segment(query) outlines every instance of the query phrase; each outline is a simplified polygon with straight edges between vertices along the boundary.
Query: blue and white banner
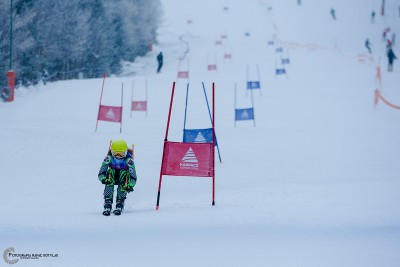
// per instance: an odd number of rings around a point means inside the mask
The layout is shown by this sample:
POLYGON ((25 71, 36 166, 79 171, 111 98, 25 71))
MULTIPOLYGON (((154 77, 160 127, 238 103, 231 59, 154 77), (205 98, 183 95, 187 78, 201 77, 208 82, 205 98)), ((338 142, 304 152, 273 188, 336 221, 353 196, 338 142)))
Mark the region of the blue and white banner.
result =
POLYGON ((212 128, 208 128, 206 129, 184 129, 183 132, 183 142, 186 143, 212 143, 212 128))
POLYGON ((286 70, 284 69, 276 69, 276 75, 281 75, 286 74, 286 70))
POLYGON ((247 84, 247 89, 259 89, 261 88, 260 83, 259 81, 248 81, 247 84))
POLYGON ((235 119, 236 121, 245 120, 254 120, 254 109, 252 108, 248 108, 244 109, 235 109, 235 119))

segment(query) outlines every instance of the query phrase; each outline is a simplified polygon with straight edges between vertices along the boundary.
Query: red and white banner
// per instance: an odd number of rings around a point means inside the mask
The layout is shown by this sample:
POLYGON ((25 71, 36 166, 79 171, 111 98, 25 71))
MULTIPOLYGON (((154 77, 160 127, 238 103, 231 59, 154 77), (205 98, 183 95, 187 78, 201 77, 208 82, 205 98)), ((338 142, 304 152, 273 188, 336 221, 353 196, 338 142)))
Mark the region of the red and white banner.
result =
POLYGON ((215 64, 209 64, 207 69, 209 70, 207 71, 216 71, 217 69, 217 65, 215 64))
POLYGON ((130 117, 132 117, 132 111, 145 111, 147 116, 147 95, 147 90, 148 92, 147 85, 147 78, 145 81, 145 100, 134 100, 134 81, 132 81, 132 86, 131 105, 131 112, 130 117))
POLYGON ((132 101, 131 106, 131 110, 134 111, 146 111, 147 109, 147 101, 132 101))
POLYGON ((163 159, 161 171, 163 175, 184 176, 212 177, 214 174, 214 143, 193 143, 171 142, 165 142, 163 159))
POLYGON ((98 121, 102 121, 115 122, 120 123, 120 132, 122 132, 122 116, 123 96, 123 85, 122 83, 121 90, 121 106, 114 106, 102 105, 102 100, 106 75, 107 74, 104 74, 103 83, 101 93, 99 106, 98 115, 96 122, 96 125, 95 132, 97 132, 98 125, 98 121))
POLYGON ((122 122, 122 107, 112 106, 100 105, 98 116, 98 120, 104 121, 115 122, 122 122))
POLYGON ((181 78, 188 79, 189 77, 189 72, 187 71, 178 71, 177 78, 181 78))

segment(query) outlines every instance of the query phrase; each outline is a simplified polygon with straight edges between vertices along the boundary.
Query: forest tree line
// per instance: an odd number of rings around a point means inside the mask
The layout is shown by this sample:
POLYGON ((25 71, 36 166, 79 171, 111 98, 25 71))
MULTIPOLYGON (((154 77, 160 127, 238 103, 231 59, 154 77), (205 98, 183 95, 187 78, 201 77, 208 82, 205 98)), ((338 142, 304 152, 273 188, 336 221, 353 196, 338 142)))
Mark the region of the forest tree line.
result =
POLYGON ((10 68, 10 64, 15 73, 17 84, 27 85, 34 84, 43 79, 54 81, 65 79, 74 79, 79 77, 90 78, 101 77, 104 72, 111 74, 118 74, 121 70, 121 60, 132 61, 138 56, 142 56, 148 52, 150 42, 155 42, 157 28, 160 22, 161 12, 161 4, 159 0, 13 0, 11 17, 10 0, 2 0, 0 4, 0 65, 3 73, 0 77, 1 86, 6 85, 7 81, 6 73, 10 68), (10 39, 10 23, 12 23, 12 50, 10 39), (10 51, 12 51, 12 61, 10 61, 10 51))

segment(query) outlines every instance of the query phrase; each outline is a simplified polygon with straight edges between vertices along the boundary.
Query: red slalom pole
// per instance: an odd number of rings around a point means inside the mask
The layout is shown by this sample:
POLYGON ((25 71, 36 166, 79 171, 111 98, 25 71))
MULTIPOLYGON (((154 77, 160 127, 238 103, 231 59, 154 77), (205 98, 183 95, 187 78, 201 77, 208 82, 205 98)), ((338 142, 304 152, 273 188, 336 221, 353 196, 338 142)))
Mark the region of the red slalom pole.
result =
POLYGON ((98 123, 100 111, 101 106, 102 98, 104 87, 105 80, 106 76, 106 73, 104 73, 103 81, 102 83, 102 87, 99 106, 98 116, 96 124, 95 132, 97 132, 98 123))
POLYGON ((132 109, 133 95, 134 91, 133 93, 134 89, 134 79, 132 82, 132 86, 131 101, 131 107, 130 116, 132 119, 132 109))
POLYGON ((174 95, 175 86, 175 82, 173 82, 173 86, 171 95, 169 111, 167 125, 166 130, 165 137, 164 141, 167 141, 168 137, 168 133, 169 129, 170 121, 171 114, 173 101, 174 95))
POLYGON ((145 93, 146 107, 146 118, 148 114, 148 87, 147 78, 145 81, 146 92, 145 93))
POLYGON ((120 134, 122 131, 122 121, 123 105, 123 95, 124 87, 122 82, 121 95, 121 115, 120 130, 120 134))
POLYGON ((173 82, 172 92, 171 95, 169 111, 168 116, 167 124, 164 142, 162 158, 162 162, 160 172, 159 182, 157 198, 156 209, 157 211, 159 208, 160 195, 162 180, 162 173, 164 162, 164 155, 165 151, 166 143, 168 139, 168 133, 169 129, 170 121, 171 114, 173 101, 174 95, 175 86, 175 82, 173 82))
POLYGON ((212 125, 212 137, 213 143, 212 147, 213 159, 213 168, 212 187, 212 204, 214 207, 215 203, 215 160, 214 156, 215 152, 215 138, 214 140, 215 132, 215 100, 214 102, 215 94, 215 85, 216 84, 212 83, 212 110, 213 114, 212 125))

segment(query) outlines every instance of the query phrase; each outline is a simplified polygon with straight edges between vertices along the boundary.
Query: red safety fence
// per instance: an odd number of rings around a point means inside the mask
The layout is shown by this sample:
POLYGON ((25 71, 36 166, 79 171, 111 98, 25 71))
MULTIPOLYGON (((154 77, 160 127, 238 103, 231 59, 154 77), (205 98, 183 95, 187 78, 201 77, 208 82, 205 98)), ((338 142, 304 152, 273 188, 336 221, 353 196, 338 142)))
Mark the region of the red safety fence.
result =
POLYGON ((376 79, 378 80, 380 87, 381 89, 382 87, 382 80, 381 69, 379 65, 376 69, 376 79))
POLYGON ((10 96, 8 100, 8 102, 10 102, 14 101, 14 97, 15 81, 15 74, 13 70, 11 70, 7 72, 8 82, 8 86, 10 89, 10 96))
POLYGON ((400 110, 400 106, 397 106, 393 104, 388 101, 382 96, 380 91, 378 90, 380 89, 376 89, 375 92, 375 101, 374 99, 375 107, 378 103, 380 98, 380 100, 381 100, 387 105, 395 109, 400 110))

